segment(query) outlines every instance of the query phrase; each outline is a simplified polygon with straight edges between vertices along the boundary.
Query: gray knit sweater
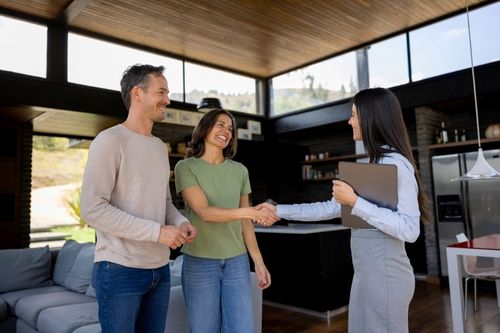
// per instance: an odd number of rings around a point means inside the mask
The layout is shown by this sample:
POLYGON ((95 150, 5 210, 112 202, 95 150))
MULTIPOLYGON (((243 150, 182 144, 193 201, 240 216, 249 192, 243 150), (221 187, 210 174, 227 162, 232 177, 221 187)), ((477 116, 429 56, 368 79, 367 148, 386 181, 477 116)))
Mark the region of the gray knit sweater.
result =
POLYGON ((97 239, 95 261, 109 261, 129 267, 150 269, 165 265, 169 261, 170 249, 158 242, 160 226, 166 224, 178 226, 187 220, 172 204, 169 182, 170 170, 167 148, 159 138, 140 135, 130 130, 123 125, 117 125, 102 132, 94 139, 90 147, 87 165, 85 170, 81 195, 81 213, 85 222, 96 229, 97 239))

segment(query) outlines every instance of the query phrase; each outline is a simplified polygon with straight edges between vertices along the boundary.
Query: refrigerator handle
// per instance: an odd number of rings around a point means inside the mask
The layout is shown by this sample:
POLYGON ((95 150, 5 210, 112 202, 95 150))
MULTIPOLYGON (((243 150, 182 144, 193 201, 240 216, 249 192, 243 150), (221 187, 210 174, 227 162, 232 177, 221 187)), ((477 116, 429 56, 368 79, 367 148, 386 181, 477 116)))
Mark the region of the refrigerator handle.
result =
MULTIPOLYGON (((462 198, 463 216, 464 231, 469 239, 473 239, 474 237, 472 227, 470 220, 470 212, 469 205, 470 201, 469 192, 469 185, 467 181, 460 181, 460 193, 462 198)), ((466 158, 465 154, 459 154, 459 172, 461 176, 467 172, 466 163, 466 158)))

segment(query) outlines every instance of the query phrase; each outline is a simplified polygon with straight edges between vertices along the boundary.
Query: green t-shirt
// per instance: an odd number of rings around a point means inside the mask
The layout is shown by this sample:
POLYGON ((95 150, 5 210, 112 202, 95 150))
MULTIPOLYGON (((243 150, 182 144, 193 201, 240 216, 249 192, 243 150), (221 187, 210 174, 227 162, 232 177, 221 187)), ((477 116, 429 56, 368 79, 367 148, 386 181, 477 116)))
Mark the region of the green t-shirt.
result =
MULTIPOLYGON (((199 186, 203 191, 207 199, 209 206, 224 208, 239 208, 241 196, 249 194, 251 191, 247 169, 242 164, 228 159, 220 164, 211 164, 200 158, 192 157, 178 162, 175 167, 175 183, 177 193, 192 186, 199 186)), ((225 259, 237 256, 247 252, 243 239, 241 221, 237 220, 224 223, 205 222, 186 204, 186 216, 197 229, 197 236, 193 243, 184 245, 181 251, 193 256, 217 259, 225 259)))

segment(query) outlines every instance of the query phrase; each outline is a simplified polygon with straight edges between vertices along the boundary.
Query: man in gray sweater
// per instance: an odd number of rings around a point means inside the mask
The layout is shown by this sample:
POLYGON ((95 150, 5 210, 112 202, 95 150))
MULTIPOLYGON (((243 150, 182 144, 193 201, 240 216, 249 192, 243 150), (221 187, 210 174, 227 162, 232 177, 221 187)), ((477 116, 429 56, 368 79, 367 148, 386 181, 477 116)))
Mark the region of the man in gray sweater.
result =
POLYGON ((126 70, 121 81, 122 97, 129 112, 125 122, 101 132, 92 142, 84 175, 81 196, 81 212, 84 220, 96 230, 97 240, 92 284, 95 288, 99 306, 99 319, 103 333, 118 332, 132 332, 163 333, 168 306, 170 290, 169 248, 175 249, 187 242, 193 242, 197 231, 173 205, 169 186, 170 168, 167 148, 160 139, 152 135, 153 123, 164 119, 165 109, 170 102, 167 81, 163 74, 164 66, 134 65, 126 70))

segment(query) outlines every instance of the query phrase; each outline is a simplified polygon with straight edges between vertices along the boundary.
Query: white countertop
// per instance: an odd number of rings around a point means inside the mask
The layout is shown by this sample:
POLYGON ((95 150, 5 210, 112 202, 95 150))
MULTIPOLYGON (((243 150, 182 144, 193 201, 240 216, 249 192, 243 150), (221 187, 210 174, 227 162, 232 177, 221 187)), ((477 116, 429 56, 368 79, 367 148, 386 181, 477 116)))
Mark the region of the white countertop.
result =
POLYGON ((349 228, 341 225, 335 224, 325 224, 303 223, 290 223, 287 225, 274 225, 270 227, 265 227, 255 224, 254 227, 256 233, 270 233, 293 234, 308 234, 326 232, 344 230, 349 228))

